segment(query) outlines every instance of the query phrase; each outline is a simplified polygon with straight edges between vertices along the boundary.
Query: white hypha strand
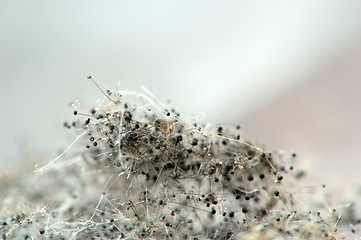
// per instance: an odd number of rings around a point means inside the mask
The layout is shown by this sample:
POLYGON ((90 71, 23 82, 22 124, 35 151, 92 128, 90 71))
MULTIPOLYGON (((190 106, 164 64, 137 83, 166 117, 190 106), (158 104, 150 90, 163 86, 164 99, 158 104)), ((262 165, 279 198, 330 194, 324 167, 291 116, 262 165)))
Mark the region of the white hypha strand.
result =
MULTIPOLYGON (((19 238, 88 239, 312 239, 343 239, 346 235, 337 231, 343 213, 350 211, 350 206, 334 209, 304 201, 297 195, 302 195, 294 180, 300 178, 300 172, 293 169, 295 154, 287 156, 279 151, 271 152, 242 136, 239 126, 203 124, 180 113, 174 108, 163 105, 148 92, 141 94, 133 92, 105 91, 90 77, 106 96, 93 109, 81 109, 79 103, 73 105, 77 120, 65 124, 66 128, 76 129, 78 136, 71 146, 77 146, 78 152, 67 158, 63 156, 69 148, 59 157, 37 170, 38 174, 28 184, 33 187, 23 193, 28 205, 24 206, 20 203, 7 203, 4 207, 17 207, 14 211, 6 212, 1 228, 2 236, 6 239, 19 238)), ((346 221, 355 224, 356 220, 349 215, 346 221)))

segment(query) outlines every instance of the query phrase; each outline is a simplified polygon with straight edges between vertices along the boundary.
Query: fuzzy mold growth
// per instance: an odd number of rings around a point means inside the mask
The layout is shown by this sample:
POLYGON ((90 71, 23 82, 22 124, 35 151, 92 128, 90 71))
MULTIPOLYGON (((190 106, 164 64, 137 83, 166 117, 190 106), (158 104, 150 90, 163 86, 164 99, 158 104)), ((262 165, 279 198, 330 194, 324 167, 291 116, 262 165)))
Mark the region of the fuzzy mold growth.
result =
MULTIPOLYGON (((356 225, 358 221, 350 214, 351 204, 338 209, 328 207, 311 198, 313 194, 322 194, 322 186, 299 190, 300 171, 294 170, 296 155, 269 150, 243 137, 239 126, 199 123, 196 118, 188 117, 174 108, 161 103, 147 91, 143 94, 132 92, 102 91, 106 97, 93 108, 82 110, 78 100, 73 104, 75 120, 64 124, 66 128, 72 129, 80 135, 62 155, 36 171, 35 175, 27 179, 19 201, 11 201, 20 194, 8 191, 2 205, 0 230, 4 239, 46 239, 235 239, 347 239, 345 231, 336 231, 342 221, 356 225), (71 147, 77 149, 74 154, 63 156, 71 147)), ((97 82, 89 76, 98 87, 97 82)))

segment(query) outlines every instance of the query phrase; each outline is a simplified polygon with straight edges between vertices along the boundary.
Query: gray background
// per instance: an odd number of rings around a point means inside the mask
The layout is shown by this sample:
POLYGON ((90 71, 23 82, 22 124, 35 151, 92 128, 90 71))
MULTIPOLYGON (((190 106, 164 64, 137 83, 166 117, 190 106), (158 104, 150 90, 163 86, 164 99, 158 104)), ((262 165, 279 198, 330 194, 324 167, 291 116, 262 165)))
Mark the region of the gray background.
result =
POLYGON ((0 0, 0 39, 1 119, 0 130, 1 162, 6 163, 25 158, 27 153, 34 152, 46 158, 52 159, 73 140, 74 135, 62 128, 64 120, 72 120, 72 110, 68 104, 77 97, 87 106, 103 95, 85 76, 92 75, 111 88, 120 83, 120 89, 139 90, 143 84, 162 101, 171 99, 174 104, 190 114, 200 115, 203 119, 215 122, 241 123, 247 136, 265 143, 269 146, 298 152, 301 164, 315 176, 325 177, 343 184, 361 183, 359 177, 361 146, 360 107, 361 97, 361 1, 183 1, 12 1, 0 0))

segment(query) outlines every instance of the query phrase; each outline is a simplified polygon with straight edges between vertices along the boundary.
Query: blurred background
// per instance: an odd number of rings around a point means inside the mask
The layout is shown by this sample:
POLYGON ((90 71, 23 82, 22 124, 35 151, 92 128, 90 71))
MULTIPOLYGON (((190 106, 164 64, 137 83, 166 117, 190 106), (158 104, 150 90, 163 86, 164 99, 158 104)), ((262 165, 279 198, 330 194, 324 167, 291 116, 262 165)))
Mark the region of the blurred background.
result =
POLYGON ((5 164, 23 157, 26 150, 40 153, 46 158, 52 159, 73 140, 74 135, 62 127, 64 120, 72 120, 72 109, 68 104, 78 97, 84 105, 91 106, 102 94, 85 76, 92 75, 111 88, 120 83, 120 88, 139 91, 141 86, 145 86, 162 101, 170 100, 184 111, 214 122, 241 124, 245 135, 272 148, 297 152, 300 164, 309 171, 311 175, 344 184, 361 183, 361 88, 361 2, 331 0, 315 1, 86 1, 16 1, 0 0, 0 55, 1 107, 0 130, 1 162, 5 164))

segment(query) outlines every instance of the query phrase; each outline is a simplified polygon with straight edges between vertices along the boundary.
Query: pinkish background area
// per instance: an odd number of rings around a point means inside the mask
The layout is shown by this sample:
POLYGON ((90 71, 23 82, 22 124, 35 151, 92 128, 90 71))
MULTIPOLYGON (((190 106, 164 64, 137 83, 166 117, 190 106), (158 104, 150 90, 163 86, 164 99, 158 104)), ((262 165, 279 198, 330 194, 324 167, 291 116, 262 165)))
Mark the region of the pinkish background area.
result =
POLYGON ((309 74, 306 81, 290 89, 262 107, 255 112, 244 117, 243 122, 247 129, 248 134, 256 138, 259 137, 274 148, 293 149, 298 153, 300 163, 314 176, 319 176, 342 186, 349 184, 361 184, 361 73, 361 44, 356 44, 333 58, 325 60, 324 66, 309 74))

